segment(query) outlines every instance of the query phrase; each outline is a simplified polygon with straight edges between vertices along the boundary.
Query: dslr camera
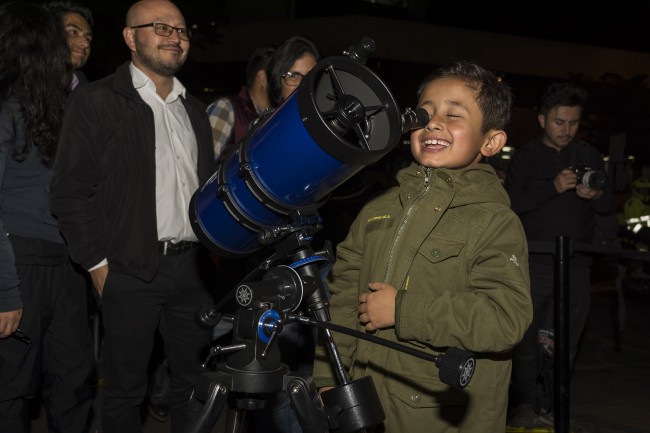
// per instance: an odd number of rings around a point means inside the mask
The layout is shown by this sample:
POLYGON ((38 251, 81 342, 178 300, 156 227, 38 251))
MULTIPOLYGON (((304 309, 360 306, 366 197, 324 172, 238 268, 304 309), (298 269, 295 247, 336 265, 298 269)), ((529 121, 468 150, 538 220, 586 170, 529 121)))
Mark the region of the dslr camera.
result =
POLYGON ((577 176, 577 180, 578 184, 581 184, 592 189, 600 191, 604 189, 607 182, 607 177, 605 173, 601 171, 590 169, 592 168, 584 164, 579 166, 574 169, 577 176))

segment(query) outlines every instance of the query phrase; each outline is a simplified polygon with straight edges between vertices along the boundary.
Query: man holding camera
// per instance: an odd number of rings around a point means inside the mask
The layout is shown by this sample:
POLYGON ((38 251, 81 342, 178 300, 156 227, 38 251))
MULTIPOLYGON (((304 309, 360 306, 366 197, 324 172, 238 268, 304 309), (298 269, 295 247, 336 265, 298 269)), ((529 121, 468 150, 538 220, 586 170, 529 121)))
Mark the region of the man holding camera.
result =
MULTIPOLYGON (((574 243, 591 243, 596 235, 599 218, 612 215, 613 207, 611 188, 607 185, 602 154, 586 142, 575 139, 587 96, 586 90, 569 83, 554 83, 549 86, 543 98, 538 118, 543 134, 518 149, 508 166, 506 184, 513 210, 520 216, 529 242, 529 264, 534 312, 533 322, 513 354, 513 369, 511 385, 511 412, 507 425, 514 428, 533 428, 553 425, 552 403, 553 369, 553 322, 554 256, 548 252, 555 250, 556 236, 566 236, 574 243)), ((570 361, 572 366, 590 307, 591 266, 593 258, 576 250, 570 261, 569 303, 570 313, 569 333, 570 361)))

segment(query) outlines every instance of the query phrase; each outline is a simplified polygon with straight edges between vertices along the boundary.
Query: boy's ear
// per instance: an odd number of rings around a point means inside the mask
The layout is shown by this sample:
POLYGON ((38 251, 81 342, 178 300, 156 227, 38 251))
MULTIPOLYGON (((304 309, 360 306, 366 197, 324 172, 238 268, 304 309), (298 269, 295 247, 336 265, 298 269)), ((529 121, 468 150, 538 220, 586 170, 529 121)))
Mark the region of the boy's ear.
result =
POLYGON ((499 130, 493 130, 488 133, 488 139, 481 148, 481 154, 485 157, 490 157, 495 155, 502 149, 505 144, 507 140, 507 135, 505 131, 499 130))

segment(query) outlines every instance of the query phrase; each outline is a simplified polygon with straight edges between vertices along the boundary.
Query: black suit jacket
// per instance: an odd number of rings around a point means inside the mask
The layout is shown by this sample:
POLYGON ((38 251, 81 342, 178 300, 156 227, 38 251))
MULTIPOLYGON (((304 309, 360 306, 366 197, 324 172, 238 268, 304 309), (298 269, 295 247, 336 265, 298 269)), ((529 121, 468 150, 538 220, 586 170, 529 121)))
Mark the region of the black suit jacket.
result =
MULTIPOLYGON (((158 245, 155 197, 155 138, 153 113, 134 88, 128 62, 118 68, 114 74, 83 86, 71 94, 67 103, 51 187, 51 206, 64 236, 69 245, 72 259, 88 269, 107 257, 112 269, 136 276, 146 281, 152 280, 158 269, 158 245)), ((204 104, 189 95, 182 100, 191 121, 198 147, 197 171, 200 185, 207 181, 213 170, 214 157, 212 144, 211 129, 204 104)))

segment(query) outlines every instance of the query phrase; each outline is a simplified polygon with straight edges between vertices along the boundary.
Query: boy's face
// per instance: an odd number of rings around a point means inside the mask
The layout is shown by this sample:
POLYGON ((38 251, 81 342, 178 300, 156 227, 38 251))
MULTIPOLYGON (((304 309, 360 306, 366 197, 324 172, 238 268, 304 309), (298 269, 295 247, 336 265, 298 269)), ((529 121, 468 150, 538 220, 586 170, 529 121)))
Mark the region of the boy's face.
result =
POLYGON ((422 166, 436 168, 461 168, 477 164, 481 159, 482 155, 489 156, 482 148, 494 145, 490 137, 495 132, 482 133, 481 129, 483 117, 475 98, 475 91, 471 89, 461 80, 457 78, 441 78, 433 81, 426 85, 420 99, 418 106, 424 108, 429 114, 431 118, 425 128, 416 130, 411 133, 411 151, 416 161, 422 166))

